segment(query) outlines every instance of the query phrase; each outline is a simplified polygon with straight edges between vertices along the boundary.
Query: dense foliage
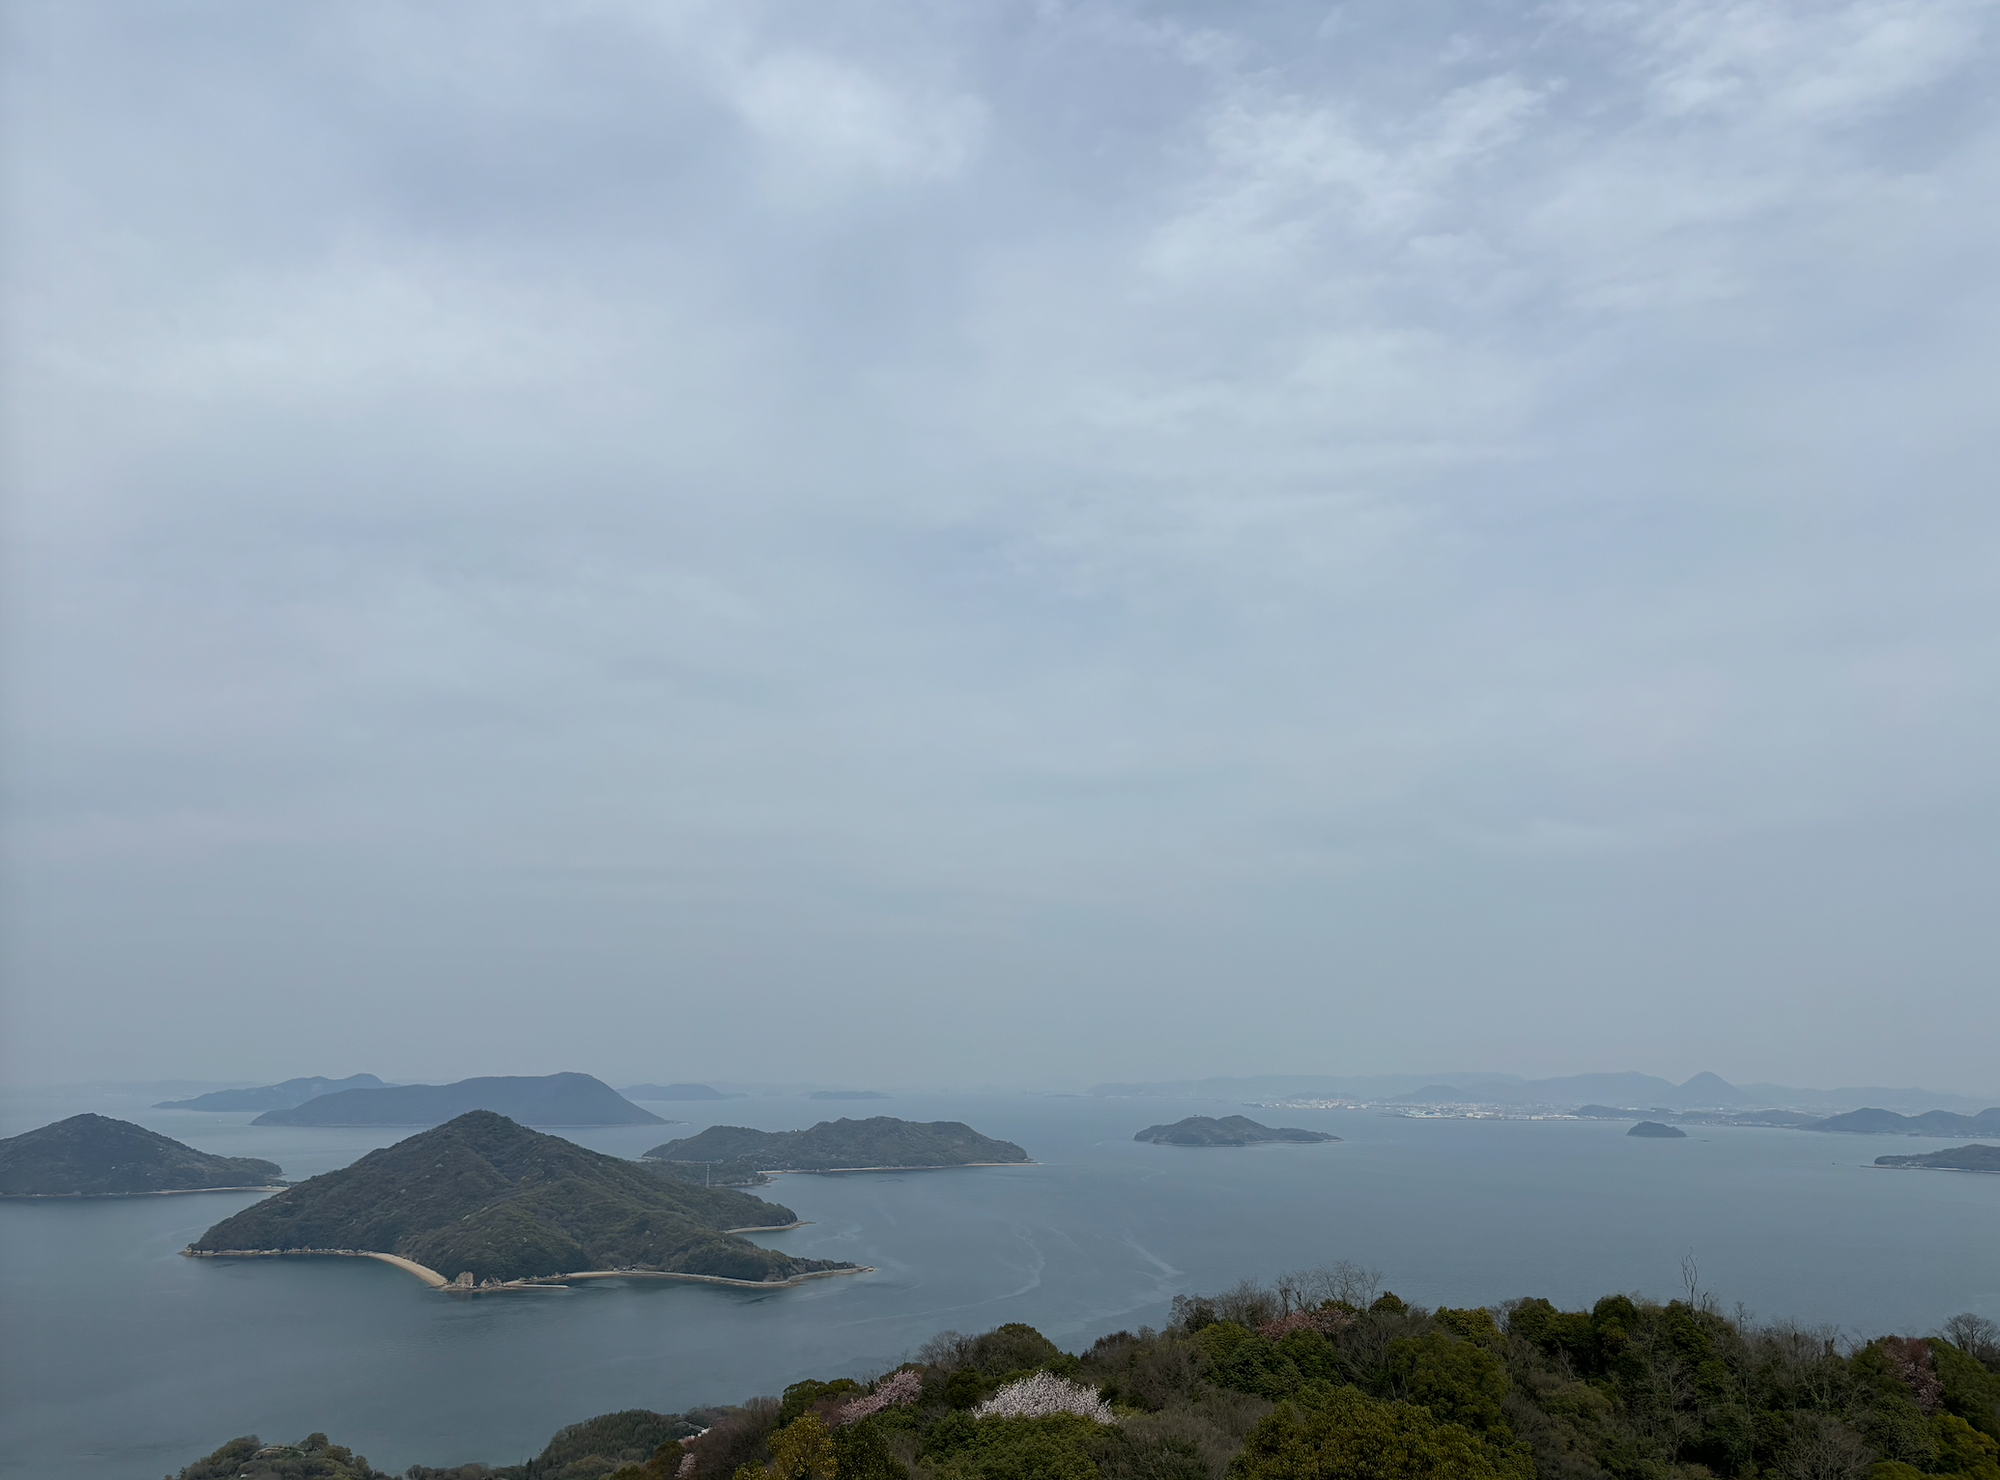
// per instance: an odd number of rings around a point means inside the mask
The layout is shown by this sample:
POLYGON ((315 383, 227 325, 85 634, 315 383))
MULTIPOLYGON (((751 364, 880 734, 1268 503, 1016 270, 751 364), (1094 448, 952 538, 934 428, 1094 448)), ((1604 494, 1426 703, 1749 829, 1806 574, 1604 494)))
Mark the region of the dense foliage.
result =
POLYGON ((765 1282, 835 1265, 791 1258, 724 1233, 725 1228, 778 1225, 797 1221, 791 1210, 741 1192, 674 1181, 648 1168, 527 1129, 495 1113, 478 1111, 369 1154, 345 1168, 315 1177, 217 1224, 192 1246, 197 1250, 354 1249, 393 1253, 448 1275, 469 1270, 477 1280, 506 1280, 602 1269, 653 1269, 765 1282))
POLYGON ((697 1135, 668 1142, 645 1153, 646 1160, 668 1163, 728 1162, 762 1170, 832 1170, 871 1167, 926 1168, 1002 1162, 1021 1163, 1029 1159, 1021 1146, 981 1135, 961 1122, 916 1123, 886 1116, 821 1122, 804 1131, 770 1132, 735 1126, 711 1126, 697 1135))
POLYGON ((278 1164, 262 1159, 213 1156, 129 1122, 85 1113, 0 1141, 0 1196, 124 1195, 157 1192, 270 1186, 282 1173, 278 1164))
POLYGON ((1167 1329, 1115 1333, 1070 1356, 1027 1325, 932 1339, 911 1362, 871 1384, 844 1378, 796 1383, 783 1395, 701 1415, 699 1435, 670 1432, 648 1458, 595 1456, 596 1470, 411 1470, 416 1480, 881 1480, 1927 1480, 2000 1480, 2000 1326, 1971 1315, 1956 1317, 1934 1336, 1842 1344, 1832 1332, 1726 1317, 1690 1281, 1688 1298, 1662 1304, 1617 1294, 1572 1312, 1535 1298, 1489 1309, 1421 1309, 1379 1289, 1372 1273, 1345 1264, 1211 1297, 1177 1297, 1167 1329))
POLYGON ((374 1469, 367 1460, 344 1447, 331 1444, 325 1434, 314 1433, 296 1445, 265 1445, 257 1436, 246 1436, 230 1441, 210 1455, 181 1470, 177 1480, 393 1480, 388 1475, 374 1469))

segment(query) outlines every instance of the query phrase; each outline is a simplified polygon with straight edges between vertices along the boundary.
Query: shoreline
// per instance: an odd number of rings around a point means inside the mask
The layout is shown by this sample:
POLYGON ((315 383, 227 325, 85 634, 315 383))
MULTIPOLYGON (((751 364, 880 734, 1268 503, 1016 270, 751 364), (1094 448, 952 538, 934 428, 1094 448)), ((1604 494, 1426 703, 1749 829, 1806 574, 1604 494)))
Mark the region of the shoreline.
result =
POLYGON ((180 1251, 184 1257, 216 1259, 225 1258, 346 1257, 376 1259, 417 1277, 428 1287, 445 1292, 475 1294, 517 1290, 566 1289, 569 1281, 619 1278, 662 1279, 717 1284, 739 1288, 765 1290, 792 1288, 816 1278, 879 1272, 871 1265, 803 1272, 781 1281, 752 1281, 695 1273, 633 1269, 581 1271, 478 1284, 446 1279, 440 1272, 400 1256, 377 1251, 342 1249, 197 1250, 190 1246, 180 1251))
POLYGON ((770 1169, 764 1175, 824 1175, 866 1172, 906 1172, 937 1171, 979 1168, 1033 1166, 1039 1164, 1031 1159, 1023 1161, 991 1162, 973 1162, 923 1166, 878 1166, 770 1169))
POLYGON ((187 1195, 201 1193, 236 1193, 255 1192, 278 1193, 288 1189, 283 1185, 263 1185, 259 1186, 239 1186, 140 1190, 129 1192, 75 1193, 0 1193, 0 1198, 26 1200, 67 1200, 95 1198, 187 1195))

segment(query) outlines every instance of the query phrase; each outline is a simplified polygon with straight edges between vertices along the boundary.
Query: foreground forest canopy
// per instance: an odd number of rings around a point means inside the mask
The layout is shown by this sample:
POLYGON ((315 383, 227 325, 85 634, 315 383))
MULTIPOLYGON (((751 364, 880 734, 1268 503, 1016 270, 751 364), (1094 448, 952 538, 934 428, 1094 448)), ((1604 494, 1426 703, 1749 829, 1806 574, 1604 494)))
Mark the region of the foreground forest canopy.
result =
MULTIPOLYGON (((1972 1314, 1955 1317, 1933 1336, 1843 1343, 1834 1331, 1725 1316, 1689 1275, 1689 1298, 1661 1304, 1617 1294, 1572 1312, 1535 1298, 1489 1309, 1423 1309, 1382 1291, 1374 1273, 1343 1263, 1211 1297, 1177 1297, 1167 1329, 1112 1333, 1081 1354, 1066 1354, 1030 1326, 1008 1325, 975 1337, 943 1332, 906 1364, 866 1384, 844 1377, 798 1382, 778 1397, 681 1415, 618 1413, 564 1430, 538 1458, 517 1466, 410 1467, 406 1480, 1225 1480, 1919 1480, 1928 1476, 2000 1480, 2000 1326, 1972 1314)), ((390 1480, 320 1437, 284 1450, 244 1438, 180 1473, 187 1480, 390 1480)))
POLYGON ((842 1265, 793 1258, 752 1244, 726 1230, 793 1224, 797 1216, 790 1209, 738 1191, 700 1187, 662 1176, 652 1168, 592 1151, 486 1111, 473 1111, 289 1189, 213 1226, 191 1248, 194 1252, 364 1250, 396 1255, 451 1277, 463 1270, 483 1284, 596 1270, 638 1269, 769 1283, 842 1265))

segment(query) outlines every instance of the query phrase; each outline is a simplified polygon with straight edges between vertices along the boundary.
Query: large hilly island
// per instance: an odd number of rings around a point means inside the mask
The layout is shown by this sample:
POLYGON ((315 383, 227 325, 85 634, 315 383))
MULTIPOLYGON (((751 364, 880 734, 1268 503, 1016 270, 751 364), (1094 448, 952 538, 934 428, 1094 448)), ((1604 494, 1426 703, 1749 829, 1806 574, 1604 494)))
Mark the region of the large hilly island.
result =
POLYGON ((392 1255, 446 1274, 469 1271, 479 1283, 615 1270, 692 1275, 765 1283, 851 1266, 792 1257, 756 1246, 724 1230, 796 1223, 792 1210, 734 1190, 701 1187, 661 1176, 652 1169, 534 1131, 490 1111, 473 1111, 282 1192, 214 1226, 189 1248, 193 1253, 363 1251, 392 1255))
POLYGON ((1877 1166, 2000 1173, 2000 1146, 1969 1144, 1960 1147, 1924 1154, 1879 1156, 1874 1160, 1877 1166))
POLYGON ((319 1096, 351 1089, 383 1087, 383 1081, 371 1074, 362 1073, 340 1079, 317 1077, 295 1078, 275 1084, 249 1088, 215 1091, 184 1100, 159 1102, 154 1109, 183 1109, 210 1112, 267 1110, 293 1107, 319 1096))
POLYGON ((1812 1122, 1803 1128, 1816 1131, 1868 1134, 1896 1134, 1946 1136, 2000 1134, 2000 1107, 1992 1107, 1970 1115, 1935 1109, 1912 1117, 1879 1108, 1864 1108, 1812 1122))
POLYGON ((85 1113, 0 1141, 0 1196, 99 1196, 268 1187, 281 1175, 280 1165, 263 1159, 226 1157, 205 1153, 132 1123, 85 1113))
POLYGON ((582 1073, 560 1073, 546 1076, 473 1078, 446 1085, 408 1085, 344 1090, 260 1115, 252 1124, 319 1126, 434 1126, 476 1109, 490 1111, 532 1126, 565 1127, 669 1123, 662 1118, 633 1104, 601 1081, 582 1073))
POLYGON ((1327 1133, 1297 1128, 1272 1128, 1240 1115, 1219 1118, 1192 1116, 1175 1123, 1151 1126, 1135 1134, 1134 1141, 1180 1146, 1239 1146, 1270 1143, 1319 1143, 1340 1141, 1340 1137, 1327 1133))
POLYGON ((1030 1161, 1019 1145, 986 1137, 960 1122, 910 1122, 890 1117, 821 1122, 806 1130, 770 1132, 735 1126, 713 1126, 692 1137, 671 1141, 644 1153, 646 1160, 665 1162, 718 1162, 765 1171, 821 1171, 878 1169, 923 1169, 1030 1161))

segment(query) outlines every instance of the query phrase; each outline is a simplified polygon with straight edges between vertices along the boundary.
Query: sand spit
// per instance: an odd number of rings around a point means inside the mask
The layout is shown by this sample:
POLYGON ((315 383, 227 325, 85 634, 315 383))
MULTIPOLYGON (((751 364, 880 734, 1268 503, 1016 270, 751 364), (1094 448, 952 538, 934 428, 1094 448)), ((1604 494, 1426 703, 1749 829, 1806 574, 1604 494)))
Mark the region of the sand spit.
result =
POLYGON ((198 1250, 190 1247, 180 1251, 189 1258, 357 1257, 375 1259, 414 1275, 431 1288, 453 1293, 489 1293, 506 1291, 566 1289, 570 1281, 619 1278, 660 1279, 716 1284, 738 1288, 765 1290, 792 1288, 814 1278, 877 1272, 868 1266, 806 1272, 781 1281, 749 1281, 710 1275, 640 1269, 620 1269, 584 1271, 506 1281, 474 1282, 468 1272, 451 1281, 435 1270, 399 1256, 375 1251, 339 1249, 198 1250))
POLYGON ((257 1185, 252 1186, 202 1187, 198 1188, 154 1189, 130 1192, 88 1193, 0 1193, 0 1198, 17 1199, 72 1200, 91 1198, 112 1198, 185 1195, 204 1193, 241 1193, 250 1192, 275 1193, 287 1190, 286 1185, 257 1185))

